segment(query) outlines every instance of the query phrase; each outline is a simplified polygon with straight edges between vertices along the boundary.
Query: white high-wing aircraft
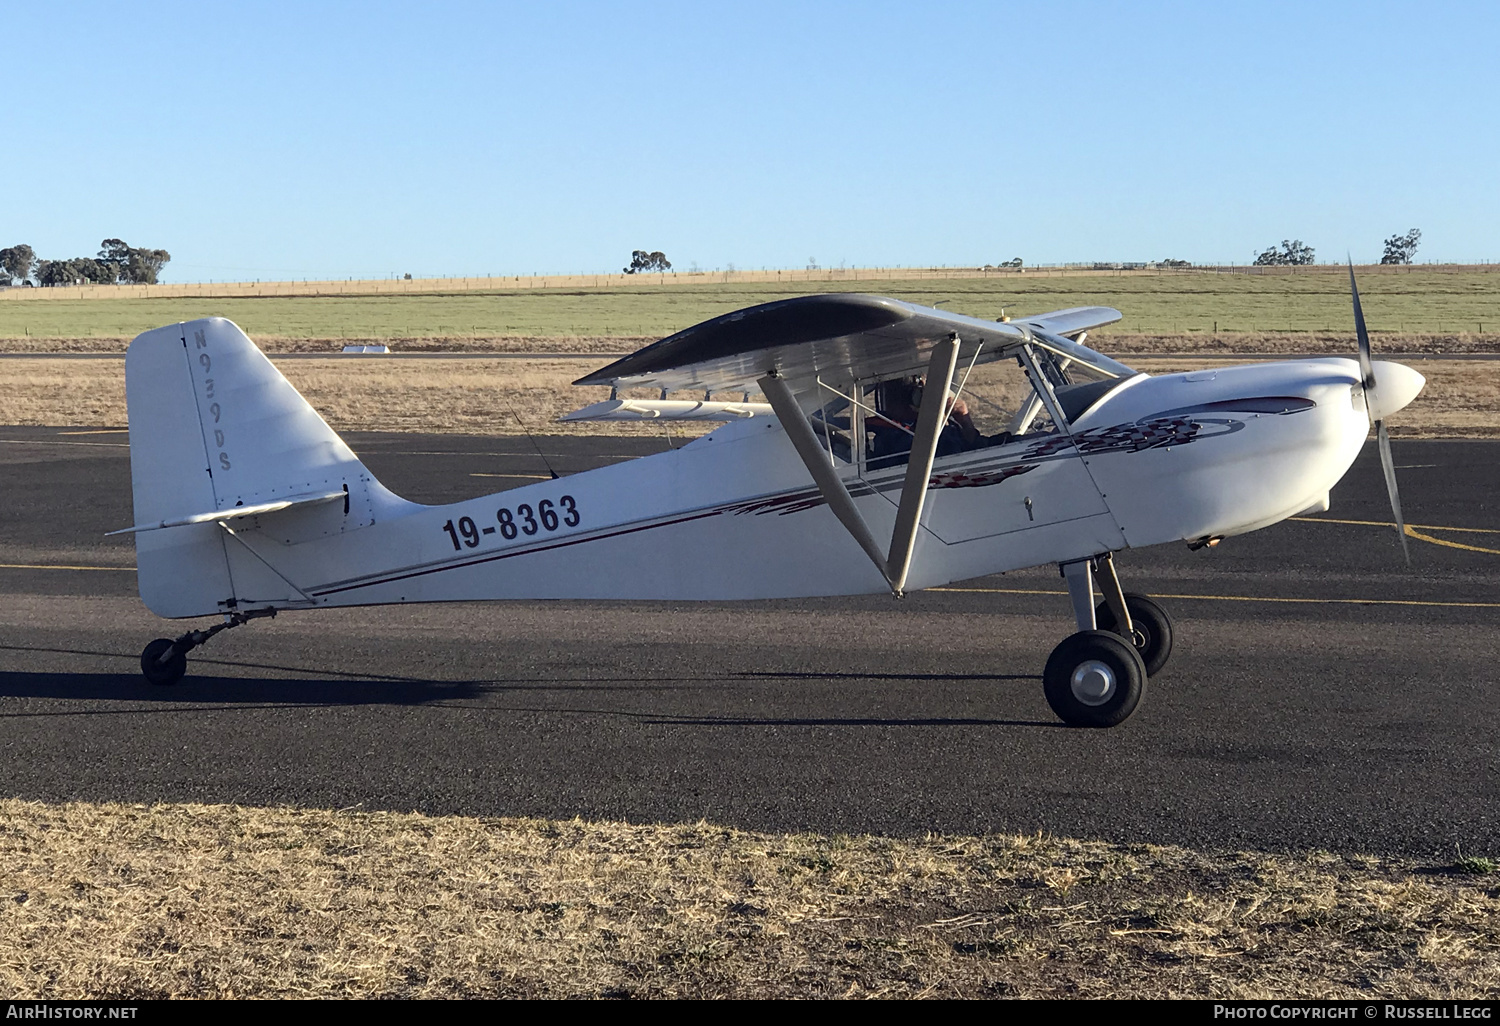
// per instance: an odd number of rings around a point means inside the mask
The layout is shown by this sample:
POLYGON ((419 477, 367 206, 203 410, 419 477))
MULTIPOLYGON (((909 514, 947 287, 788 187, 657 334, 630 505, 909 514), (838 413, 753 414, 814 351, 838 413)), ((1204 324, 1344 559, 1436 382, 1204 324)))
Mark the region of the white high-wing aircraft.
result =
POLYGON ((1159 605, 1120 589, 1112 553, 1177 540, 1200 546, 1328 506, 1329 490, 1349 468, 1375 423, 1397 523, 1401 520, 1384 419, 1416 398, 1425 379, 1401 364, 1372 361, 1355 291, 1360 356, 1271 363, 1152 377, 1084 347, 1083 334, 1122 316, 1108 307, 1077 308, 997 323, 863 294, 819 294, 752 307, 693 326, 581 379, 577 384, 661 389, 661 401, 611 398, 570 418, 721 418, 730 422, 674 450, 446 506, 419 506, 388 491, 236 325, 214 317, 142 333, 129 347, 126 369, 135 527, 140 596, 153 613, 169 618, 222 615, 222 623, 147 645, 140 661, 148 681, 169 685, 183 676, 188 652, 222 630, 283 610, 399 603, 508 599, 750 599, 911 591, 1007 570, 1056 563, 1066 579, 1078 627, 1046 661, 1043 692, 1055 712, 1070 725, 1111 726, 1128 718, 1171 652, 1171 623, 1159 605), (1022 397, 1001 432, 981 435, 960 407, 975 366, 1012 361, 1022 397), (704 402, 666 401, 669 389, 702 392, 704 402))

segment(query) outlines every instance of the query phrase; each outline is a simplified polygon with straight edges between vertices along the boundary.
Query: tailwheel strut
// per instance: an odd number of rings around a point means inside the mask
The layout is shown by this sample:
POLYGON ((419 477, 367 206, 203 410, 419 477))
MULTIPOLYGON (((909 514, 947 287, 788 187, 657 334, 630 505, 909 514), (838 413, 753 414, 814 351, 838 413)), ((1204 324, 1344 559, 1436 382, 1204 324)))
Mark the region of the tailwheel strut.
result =
POLYGON ((223 622, 207 629, 190 631, 174 639, 159 638, 149 643, 142 652, 140 661, 142 673, 151 684, 170 685, 177 683, 185 674, 187 653, 222 631, 243 625, 251 620, 276 616, 276 608, 267 608, 226 613, 223 622))

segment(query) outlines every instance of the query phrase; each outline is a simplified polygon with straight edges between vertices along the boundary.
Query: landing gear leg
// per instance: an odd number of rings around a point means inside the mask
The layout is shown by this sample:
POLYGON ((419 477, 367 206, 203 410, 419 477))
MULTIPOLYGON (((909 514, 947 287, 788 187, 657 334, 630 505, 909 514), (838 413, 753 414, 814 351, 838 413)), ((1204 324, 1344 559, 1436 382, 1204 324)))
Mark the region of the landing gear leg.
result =
POLYGON ((156 639, 147 645, 141 655, 141 671, 150 683, 158 685, 169 685, 177 683, 185 673, 187 652, 201 645, 220 632, 239 626, 251 620, 277 615, 274 608, 225 613, 224 622, 206 629, 190 631, 175 639, 156 639))
POLYGON ((1079 632, 1097 629, 1093 594, 1094 580, 1094 559, 1077 561, 1060 565, 1060 571, 1066 581, 1079 632))
POLYGON ((1173 643, 1173 632, 1170 618, 1162 607, 1145 595, 1122 592, 1110 553, 1097 558, 1099 584, 1105 599, 1096 609, 1097 628, 1114 633, 1130 641, 1141 655, 1148 675, 1155 677, 1166 664, 1171 654, 1173 643))
POLYGON ((1137 648, 1119 636, 1098 628, 1093 595, 1094 560, 1085 560, 1062 565, 1060 569, 1067 583, 1079 630, 1056 647, 1047 661, 1043 676, 1045 698, 1056 714, 1071 726, 1110 727, 1124 721, 1133 713, 1143 694, 1147 672, 1137 648))

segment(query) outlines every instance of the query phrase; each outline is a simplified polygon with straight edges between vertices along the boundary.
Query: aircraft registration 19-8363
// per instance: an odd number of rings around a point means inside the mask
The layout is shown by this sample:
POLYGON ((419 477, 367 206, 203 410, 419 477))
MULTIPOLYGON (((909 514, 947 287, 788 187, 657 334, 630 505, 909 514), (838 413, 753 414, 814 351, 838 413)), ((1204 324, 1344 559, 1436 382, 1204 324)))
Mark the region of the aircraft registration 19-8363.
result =
POLYGON ((713 419, 726 423, 677 449, 445 506, 418 505, 387 490, 236 325, 215 317, 147 331, 130 344, 126 372, 139 594, 151 610, 166 619, 218 615, 221 622, 146 646, 141 670, 155 684, 180 680, 188 652, 219 632, 280 611, 396 603, 547 598, 725 600, 904 592, 1043 563, 1062 567, 1078 628, 1053 651, 1042 676, 1049 705, 1068 724, 1109 727, 1128 717, 1171 653, 1171 621, 1158 604, 1120 588, 1112 553, 1174 541, 1203 545, 1323 508, 1375 424, 1393 504, 1400 516, 1383 419, 1412 401, 1425 381, 1404 365, 1372 361, 1355 292, 1359 359, 1325 358, 1151 377, 1088 348, 1086 333, 1121 317, 1114 309, 1089 306, 996 323, 859 293, 815 295, 755 306, 687 328, 578 381, 612 387, 611 399, 568 414, 565 419, 713 419), (1005 369, 1017 380, 999 419, 983 425, 979 379, 1005 369), (619 398, 620 389, 659 390, 660 400, 619 398), (702 400, 667 400, 686 390, 702 400))

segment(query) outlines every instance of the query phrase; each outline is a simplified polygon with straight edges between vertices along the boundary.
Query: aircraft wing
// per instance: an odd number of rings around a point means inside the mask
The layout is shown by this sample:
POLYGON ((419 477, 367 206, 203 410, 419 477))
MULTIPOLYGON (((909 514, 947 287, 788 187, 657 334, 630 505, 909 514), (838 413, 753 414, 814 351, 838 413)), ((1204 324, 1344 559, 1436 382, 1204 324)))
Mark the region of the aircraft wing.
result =
POLYGON ((616 399, 593 404, 559 417, 560 422, 599 421, 636 421, 656 419, 677 421, 714 420, 728 421, 773 415, 773 409, 765 403, 616 399))
POLYGON ((1025 328, 1016 323, 988 321, 883 297, 851 293, 832 293, 787 299, 744 309, 706 321, 665 338, 578 380, 574 384, 699 390, 707 392, 758 391, 760 378, 772 373, 792 383, 810 382, 821 375, 826 380, 872 380, 922 371, 935 344, 957 334, 960 344, 958 358, 961 364, 998 359, 1023 343, 1032 329, 1048 333, 1064 348, 1073 345, 1060 337, 1121 319, 1119 311, 1103 307, 1076 308, 1024 319, 1025 328))
POLYGON ((1054 335, 1068 337, 1120 320, 1123 315, 1117 310, 1106 307, 1079 307, 1060 310, 1040 315, 1015 318, 1012 321, 1022 321, 1037 329, 1054 335))

